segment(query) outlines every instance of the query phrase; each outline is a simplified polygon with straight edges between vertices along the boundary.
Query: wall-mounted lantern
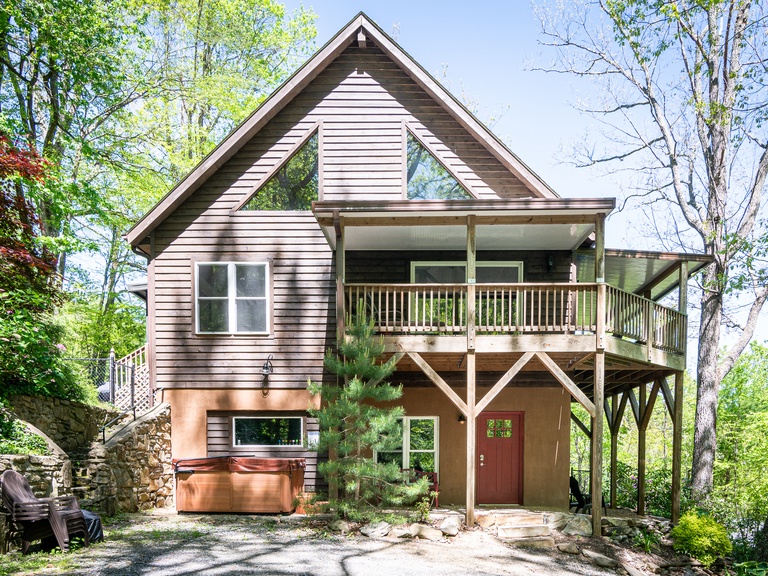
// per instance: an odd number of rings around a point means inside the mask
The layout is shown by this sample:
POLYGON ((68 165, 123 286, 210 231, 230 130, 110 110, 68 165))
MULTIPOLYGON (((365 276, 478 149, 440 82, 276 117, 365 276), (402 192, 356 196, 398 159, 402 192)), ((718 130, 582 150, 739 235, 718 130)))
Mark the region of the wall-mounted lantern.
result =
POLYGON ((267 359, 264 363, 262 369, 262 373, 264 376, 268 376, 274 372, 272 361, 274 355, 270 354, 267 359))

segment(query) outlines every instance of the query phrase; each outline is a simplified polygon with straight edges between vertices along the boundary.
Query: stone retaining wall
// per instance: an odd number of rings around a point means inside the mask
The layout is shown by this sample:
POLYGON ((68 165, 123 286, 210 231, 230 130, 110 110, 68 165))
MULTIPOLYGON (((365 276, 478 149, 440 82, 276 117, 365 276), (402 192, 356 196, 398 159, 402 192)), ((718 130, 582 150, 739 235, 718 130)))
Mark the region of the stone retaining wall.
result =
POLYGON ((85 488, 83 498, 83 505, 110 515, 118 511, 132 511, 173 506, 173 475, 171 459, 171 429, 170 408, 169 404, 160 404, 116 433, 103 445, 97 442, 92 445, 86 464, 75 479, 75 483, 85 488))
POLYGON ((170 408, 169 404, 160 404, 135 420, 129 421, 103 444, 99 436, 99 428, 114 417, 118 412, 59 399, 39 397, 17 396, 10 399, 13 411, 20 420, 31 422, 46 439, 54 456, 0 455, 0 471, 11 468, 25 475, 38 497, 75 494, 84 508, 107 514, 173 506, 173 476, 171 458, 171 429, 170 408))
POLYGON ((100 428, 105 424, 120 414, 120 412, 62 399, 36 396, 14 396, 9 399, 9 403, 14 413, 19 419, 30 423, 40 429, 68 454, 72 454, 87 447, 98 437, 100 428))

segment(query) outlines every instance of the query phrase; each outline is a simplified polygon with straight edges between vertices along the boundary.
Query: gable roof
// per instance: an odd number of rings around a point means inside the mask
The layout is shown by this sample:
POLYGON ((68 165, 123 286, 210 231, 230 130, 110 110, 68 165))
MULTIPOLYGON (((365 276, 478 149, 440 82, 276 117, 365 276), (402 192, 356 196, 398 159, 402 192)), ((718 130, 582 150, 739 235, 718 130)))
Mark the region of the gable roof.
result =
POLYGON ((326 44, 263 102, 252 114, 237 127, 124 235, 133 247, 139 243, 252 138, 319 74, 344 51, 349 44, 358 39, 360 33, 369 38, 478 141, 529 188, 535 197, 546 198, 555 198, 559 197, 549 186, 510 150, 478 119, 361 11, 326 44))

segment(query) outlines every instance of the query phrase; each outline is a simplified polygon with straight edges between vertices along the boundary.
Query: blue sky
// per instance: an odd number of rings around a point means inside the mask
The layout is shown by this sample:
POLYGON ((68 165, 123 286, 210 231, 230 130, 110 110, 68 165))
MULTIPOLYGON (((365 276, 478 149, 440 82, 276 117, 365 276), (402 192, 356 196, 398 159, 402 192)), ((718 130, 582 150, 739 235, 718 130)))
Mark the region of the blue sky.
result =
MULTIPOLYGON (((381 1, 312 0, 303 2, 289 0, 284 2, 289 12, 302 5, 313 8, 317 16, 317 43, 320 47, 361 10, 386 32, 395 37, 400 46, 428 71, 460 98, 462 91, 478 104, 477 116, 484 121, 506 110, 491 129, 527 164, 563 197, 619 196, 614 183, 598 177, 595 172, 568 165, 569 149, 584 136, 592 121, 572 107, 579 95, 597 89, 588 83, 567 75, 530 71, 532 64, 544 65, 552 59, 554 53, 539 44, 539 24, 528 0, 460 2, 456 1, 397 0, 381 1)), ((627 227, 623 215, 608 221, 608 247, 627 247, 627 227)))

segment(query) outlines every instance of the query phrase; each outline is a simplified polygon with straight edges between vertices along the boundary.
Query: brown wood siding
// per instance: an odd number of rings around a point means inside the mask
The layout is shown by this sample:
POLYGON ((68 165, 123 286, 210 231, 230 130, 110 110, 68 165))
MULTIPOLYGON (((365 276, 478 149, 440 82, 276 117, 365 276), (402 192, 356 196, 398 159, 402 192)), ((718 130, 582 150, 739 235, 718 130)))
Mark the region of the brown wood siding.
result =
POLYGON ((259 458, 306 458, 306 466, 304 479, 305 491, 327 493, 327 483, 319 473, 317 467, 318 462, 327 459, 327 455, 321 455, 304 447, 280 446, 271 447, 233 446, 232 439, 232 418, 252 416, 263 417, 302 417, 304 421, 305 439, 308 432, 319 432, 319 427, 317 419, 302 413, 290 412, 261 412, 239 411, 218 412, 208 411, 207 416, 207 457, 226 456, 251 456, 259 458))
MULTIPOLYGON (((282 160, 296 142, 318 122, 322 123, 323 200, 349 199, 394 200, 403 199, 403 123, 407 122, 413 131, 439 153, 446 165, 470 184, 479 198, 516 198, 534 196, 524 184, 479 143, 448 113, 376 47, 363 49, 351 46, 228 161, 174 213, 171 219, 180 218, 188 224, 198 219, 229 215, 230 210, 264 181, 264 177, 274 165, 282 160)), ((179 224, 165 221, 162 230, 179 230, 179 224)), ((229 220, 251 217, 240 213, 229 220)))
POLYGON ((335 315, 332 253, 312 215, 307 212, 253 213, 233 223, 229 216, 211 216, 190 222, 183 212, 174 214, 156 233, 157 256, 154 262, 155 286, 156 380, 159 387, 236 388, 305 388, 308 379, 319 380, 323 378, 322 358, 325 351, 333 344, 335 315), (209 335, 195 333, 194 278, 195 262, 269 262, 271 282, 271 328, 269 336, 209 335), (269 354, 273 355, 274 372, 266 381, 260 369, 269 354))

